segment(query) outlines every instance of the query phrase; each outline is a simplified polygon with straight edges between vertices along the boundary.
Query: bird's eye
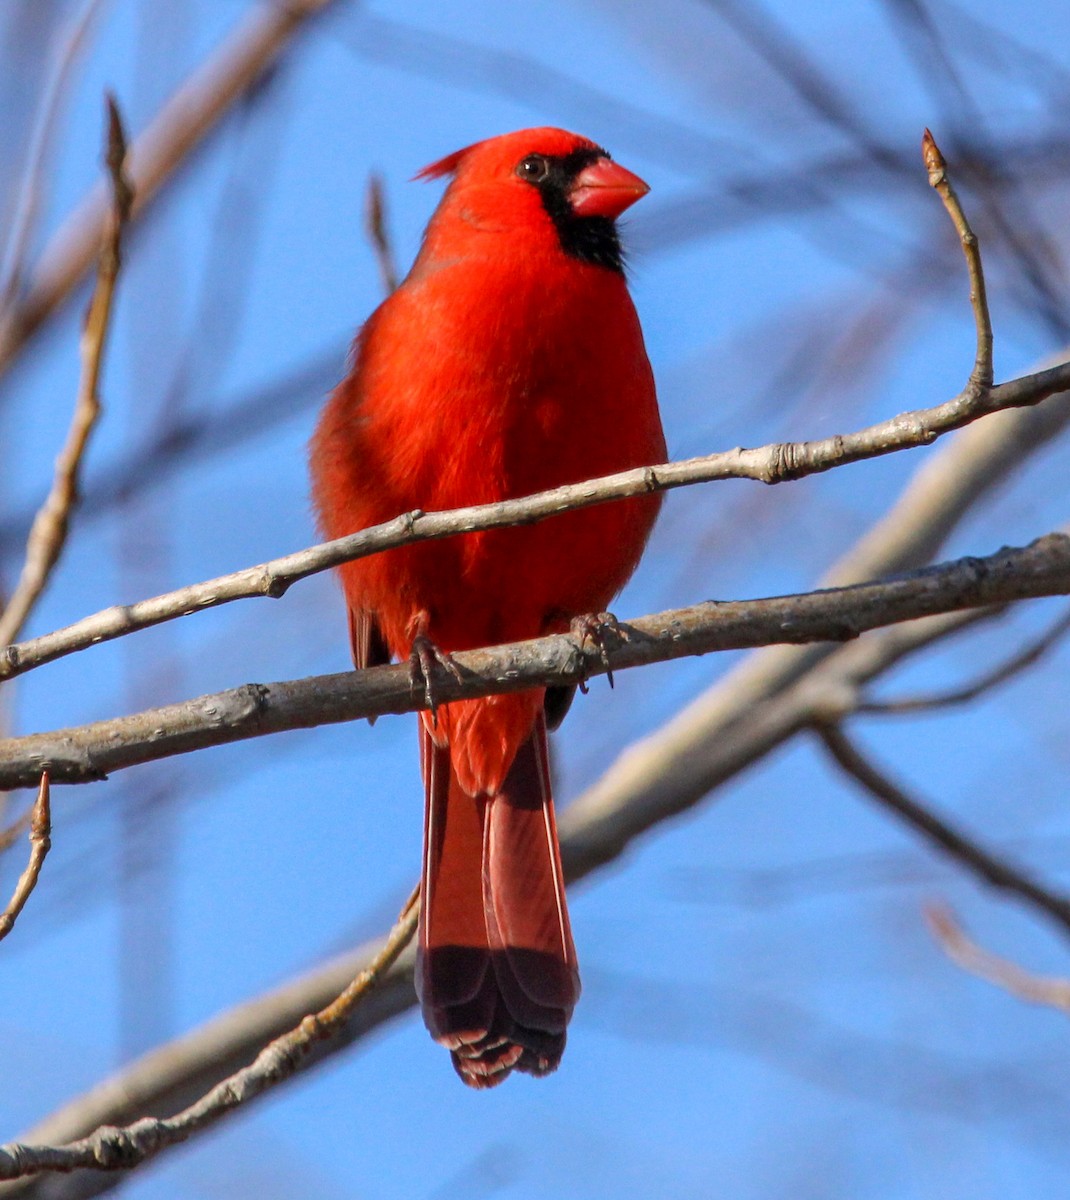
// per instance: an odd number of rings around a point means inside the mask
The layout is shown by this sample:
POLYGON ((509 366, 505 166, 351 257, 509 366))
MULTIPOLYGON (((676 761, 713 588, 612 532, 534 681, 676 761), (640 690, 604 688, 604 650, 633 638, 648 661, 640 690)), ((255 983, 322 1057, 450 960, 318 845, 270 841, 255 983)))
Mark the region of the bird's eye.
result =
POLYGON ((549 172, 549 163, 543 155, 533 154, 523 159, 516 168, 516 174, 522 179, 536 184, 546 178, 549 172))

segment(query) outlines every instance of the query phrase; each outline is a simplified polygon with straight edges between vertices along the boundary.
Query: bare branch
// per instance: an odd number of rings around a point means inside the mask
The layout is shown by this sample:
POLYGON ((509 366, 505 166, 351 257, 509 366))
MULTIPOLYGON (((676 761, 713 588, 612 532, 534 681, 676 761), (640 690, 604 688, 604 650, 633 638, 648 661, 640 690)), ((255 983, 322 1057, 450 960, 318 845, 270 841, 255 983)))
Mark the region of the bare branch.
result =
POLYGON ((31 851, 29 861, 18 881, 11 899, 0 917, 0 941, 9 934, 35 887, 45 860, 51 847, 51 820, 49 776, 47 770, 41 776, 37 798, 33 807, 30 834, 31 851))
POLYGON ((975 320, 977 341, 975 363, 967 386, 968 390, 984 391, 991 387, 993 380, 993 333, 987 299, 983 269, 978 240, 967 219, 948 175, 946 163, 930 131, 926 129, 923 136, 922 149, 930 185, 937 191, 959 234, 967 264, 970 287, 970 300, 975 320))
POLYGON ((384 293, 389 296, 398 286, 398 273, 394 251, 386 226, 385 201, 383 182, 380 176, 374 173, 369 177, 366 204, 366 228, 376 256, 384 293))
MULTIPOLYGON (((712 651, 774 644, 849 640, 864 631, 921 617, 1070 591, 1070 537, 1053 533, 1022 549, 1002 550, 986 559, 965 558, 879 582, 775 598, 734 602, 709 602, 638 619, 620 627, 620 642, 604 650, 565 634, 454 655, 461 677, 443 671, 435 687, 439 703, 542 686, 576 684, 594 675, 712 651)), ((405 664, 266 685, 252 684, 137 714, 71 729, 0 741, 0 788, 31 786, 46 766, 55 782, 85 782, 130 765, 285 730, 425 708, 425 689, 415 685, 405 664)))
MULTIPOLYGON (((660 823, 688 809, 812 723, 817 713, 850 711, 865 685, 904 657, 994 612, 977 609, 898 625, 847 645, 775 646, 753 653, 651 734, 623 750, 603 775, 562 813, 559 828, 563 837, 574 832, 573 859, 591 868, 622 855, 630 844, 660 823)), ((1009 478, 1030 456, 1064 431, 1070 418, 1070 396, 1063 395, 1039 407, 998 414, 961 432, 920 466, 894 504, 823 576, 822 587, 840 586, 915 568, 933 557, 963 517, 1009 478)))
POLYGON ((857 748, 837 724, 817 724, 815 730, 834 761, 872 797, 922 835, 925 839, 993 887, 1009 892, 1039 909, 1059 924, 1065 933, 1070 933, 1070 898, 1048 890, 1025 873, 992 854, 911 797, 876 768, 857 748))
POLYGON ((853 708, 856 714, 894 715, 908 714, 961 705, 972 701, 986 692, 1008 681, 1035 663, 1070 631, 1070 611, 1067 611, 1038 638, 1030 642, 1009 659, 990 668, 971 683, 947 692, 916 695, 888 701, 861 701, 853 708))
POLYGON ((925 909, 926 921, 933 936, 950 959, 965 970, 1002 988, 1014 996, 1027 1002, 1052 1007, 1070 1014, 1070 980, 1042 977, 1027 971, 1008 959, 982 948, 967 935, 949 907, 932 905, 925 909))
POLYGON ((332 1003, 303 1019, 297 1027, 263 1047, 252 1064, 235 1072, 174 1117, 161 1119, 145 1117, 124 1128, 102 1126, 92 1135, 64 1146, 30 1145, 15 1143, 0 1147, 0 1179, 17 1179, 43 1170, 65 1172, 86 1168, 105 1170, 131 1169, 170 1146, 181 1143, 235 1109, 296 1073, 316 1043, 331 1039, 343 1029, 357 1005, 376 986, 414 935, 419 914, 418 889, 412 896, 378 954, 332 1003))
POLYGON ((90 646, 202 610, 243 599, 282 596, 295 582, 343 563, 407 544, 465 533, 539 521, 560 513, 609 501, 729 478, 746 478, 774 484, 908 448, 928 444, 945 433, 1003 409, 1031 406, 1070 387, 1070 361, 995 387, 972 397, 964 393, 934 408, 906 413, 854 433, 809 442, 772 444, 756 449, 741 448, 677 462, 636 469, 511 500, 436 513, 410 512, 380 525, 252 567, 133 604, 105 609, 59 631, 0 649, 0 681, 90 646))
MULTIPOLYGON (((194 461, 199 465, 221 456, 228 456, 248 439, 261 436, 283 420, 292 420, 302 407, 310 407, 337 382, 347 339, 340 336, 312 355, 265 386, 254 388, 234 399, 213 395, 203 409, 176 412, 165 428, 159 428, 146 441, 110 462, 107 470, 89 481, 79 501, 79 521, 98 517, 164 485, 194 461)), ((0 558, 10 549, 33 519, 33 512, 15 511, 0 516, 0 558)))
POLYGON ((111 214, 100 254, 96 284, 85 318, 80 349, 82 367, 74 412, 66 441, 57 459, 51 490, 35 519, 29 535, 24 566, 9 603, 0 616, 0 645, 15 639, 46 586, 65 545, 71 511, 77 501, 82 460, 101 409, 99 386, 116 285, 121 263, 121 244, 133 197, 125 172, 127 145, 120 114, 112 96, 106 96, 107 123, 106 164, 112 190, 111 214))
MULTIPOLYGON (((251 7, 250 13, 219 49, 176 90, 147 129, 135 140, 130 153, 130 176, 137 197, 132 216, 137 217, 237 99, 250 89, 287 47, 300 27, 310 18, 327 7, 334 0, 289 0, 251 7)), ((108 200, 100 190, 91 192, 46 246, 21 303, 5 312, 0 327, 0 372, 5 371, 24 344, 76 287, 93 262, 108 222, 108 200)))

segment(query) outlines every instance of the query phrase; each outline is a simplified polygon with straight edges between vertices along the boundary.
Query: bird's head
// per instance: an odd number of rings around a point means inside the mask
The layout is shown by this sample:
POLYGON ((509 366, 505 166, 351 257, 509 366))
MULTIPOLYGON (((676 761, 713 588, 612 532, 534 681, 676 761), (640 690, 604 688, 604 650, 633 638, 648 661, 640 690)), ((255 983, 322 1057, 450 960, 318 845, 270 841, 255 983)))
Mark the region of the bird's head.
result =
POLYGON ((432 179, 447 175, 454 176, 439 211, 449 221, 459 220, 472 229, 555 241, 560 250, 578 260, 618 271, 622 269, 621 251, 615 225, 616 218, 650 190, 642 179, 613 161, 605 150, 586 138, 556 128, 538 128, 499 136, 467 147, 423 169, 416 178, 432 179))

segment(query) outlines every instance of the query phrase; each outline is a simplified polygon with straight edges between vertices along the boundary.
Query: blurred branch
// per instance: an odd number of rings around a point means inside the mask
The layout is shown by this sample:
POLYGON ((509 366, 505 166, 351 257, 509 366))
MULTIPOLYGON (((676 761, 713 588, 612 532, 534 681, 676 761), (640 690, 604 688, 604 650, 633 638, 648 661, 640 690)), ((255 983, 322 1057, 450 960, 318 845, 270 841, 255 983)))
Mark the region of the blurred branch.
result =
POLYGON ((388 296, 398 287, 398 272, 394 250, 386 226, 384 186, 381 177, 375 173, 369 177, 366 201, 366 229, 375 252, 384 292, 388 296))
POLYGON ((1009 258, 1028 286, 1028 307, 1045 322, 1052 337, 1063 340, 1070 334, 1070 323, 1066 316, 1067 297, 1057 247, 1027 200, 1023 183, 1029 173, 1007 169, 1003 144, 989 132, 984 111, 973 98, 926 3, 921 0, 886 0, 895 28, 903 35, 906 47, 916 57, 919 79, 939 99, 945 100, 945 108, 954 131, 956 154, 979 194, 985 217, 1010 253, 1009 258))
POLYGON ((935 939, 950 959, 963 969, 1005 990, 1015 997, 1031 1003, 1049 1006, 1070 1014, 1070 980, 1037 976, 1025 970, 1010 960, 982 948, 967 935, 948 906, 931 905, 924 910, 928 926, 935 939))
POLYGON ((101 409, 99 386, 116 285, 121 263, 121 244, 133 197, 125 172, 127 145, 121 117, 112 95, 106 97, 107 115, 106 164, 112 191, 110 215, 100 252, 97 279, 84 322, 80 350, 82 365, 74 413, 65 443, 57 459, 52 487, 31 528, 23 570, 10 600, 0 617, 0 644, 7 644, 16 638, 45 587, 65 545, 71 512, 77 500, 82 460, 101 409))
POLYGON ((599 91, 586 80, 548 66, 538 58, 467 40, 441 28, 423 29, 364 8, 356 20, 335 25, 333 33, 356 57, 433 79, 441 86, 468 88, 481 94, 494 93, 533 109, 543 118, 548 111, 582 112, 585 126, 617 129, 644 155, 686 174, 721 172, 755 150, 741 139, 708 134, 653 110, 629 103, 622 95, 599 91))
POLYGON ((380 525, 234 573, 131 604, 105 609, 59 631, 0 649, 0 680, 10 678, 80 649, 201 610, 251 597, 281 597, 294 582, 349 561, 411 543, 541 520, 559 513, 609 501, 731 478, 744 478, 775 484, 912 447, 929 444, 943 434, 1003 409, 1034 405, 1070 386, 1070 361, 980 392, 962 393, 941 405, 900 415, 853 433, 808 442, 778 443, 755 449, 742 448, 656 466, 644 467, 511 500, 436 513, 415 510, 380 525))
POLYGON ((346 1024, 354 1010, 391 967, 415 933, 419 910, 418 889, 411 897, 379 952, 339 996, 323 1009, 305 1017, 296 1027, 263 1048, 252 1063, 215 1085, 207 1093, 174 1117, 163 1119, 143 1117, 127 1127, 101 1126, 93 1135, 62 1146, 13 1143, 0 1147, 0 1179, 13 1180, 42 1171, 67 1172, 83 1168, 102 1170, 128 1170, 155 1156, 160 1150, 182 1142, 211 1125, 230 1112, 296 1073, 316 1043, 333 1038, 346 1024))
MULTIPOLYGON (((170 425, 118 460, 103 465, 87 483, 79 505, 79 521, 102 515, 138 496, 164 485, 194 460, 199 463, 233 452, 235 447, 263 435, 282 422, 299 417, 303 409, 320 402, 322 395, 338 381, 345 355, 346 338, 340 336, 290 370, 263 386, 248 391, 234 401, 211 394, 197 413, 181 413, 170 425)), ((16 543, 17 534, 31 522, 33 513, 19 512, 7 517, 0 515, 0 556, 10 551, 16 543)))
MULTIPOLYGON (((735 602, 709 602, 633 620, 622 627, 616 646, 594 646, 575 635, 563 634, 453 655, 458 677, 445 670, 435 682, 436 701, 442 703, 541 686, 578 684, 595 675, 713 651, 775 644, 849 640, 867 630, 923 617, 1070 591, 1070 536, 1052 533, 1021 549, 1004 549, 987 558, 963 558, 883 581, 790 596, 735 602)), ((266 685, 252 684, 129 716, 69 729, 0 741, 0 787, 29 786, 46 766, 56 782, 83 782, 104 777, 109 771, 194 750, 296 728, 426 708, 425 690, 406 664, 266 685)))
POLYGON ((86 36, 103 0, 85 0, 80 11, 68 21, 36 117, 23 181, 20 188, 17 208, 9 236, 0 260, 0 314, 16 300, 22 281, 27 254, 43 199, 43 186, 50 149, 62 101, 70 80, 70 76, 83 48, 86 36))
POLYGON ((1013 656, 985 672, 971 683, 947 692, 926 694, 885 701, 862 701, 855 706, 854 712, 858 714, 893 715, 905 714, 965 704, 1014 677, 1035 663, 1064 637, 1070 627, 1070 611, 1067 611, 1038 638, 1029 643, 1013 656))
MULTIPOLYGON (((181 85, 130 148, 130 177, 137 198, 131 216, 139 216, 163 186, 242 94, 255 85, 266 69, 283 53, 306 20, 325 9, 334 0, 288 0, 251 7, 250 13, 217 51, 181 85)), ((5 312, 0 323, 0 373, 7 369, 25 343, 72 292, 91 265, 108 222, 108 200, 100 190, 94 190, 83 201, 46 246, 21 301, 5 312)))
POLYGON ((909 168, 892 149, 875 138, 851 102, 844 97, 834 77, 822 68, 795 37, 765 9, 753 0, 706 0, 707 4, 751 47, 817 117, 852 140, 861 153, 873 163, 894 174, 902 174, 909 168))
POLYGON ((834 761, 872 797, 938 848, 993 887, 1009 892, 1039 909, 1056 921, 1066 933, 1070 933, 1070 898, 1050 891, 1023 872, 995 856, 908 795, 870 762, 837 724, 815 724, 815 731, 834 761))
POLYGON ((21 835, 31 824, 33 808, 31 807, 0 833, 0 854, 12 847, 21 835))
POLYGON ((30 829, 30 844, 31 848, 29 861, 18 881, 11 899, 0 917, 0 940, 4 939, 10 932, 26 904, 37 883, 42 867, 51 847, 51 820, 49 775, 46 770, 41 776, 37 798, 33 807, 30 829))

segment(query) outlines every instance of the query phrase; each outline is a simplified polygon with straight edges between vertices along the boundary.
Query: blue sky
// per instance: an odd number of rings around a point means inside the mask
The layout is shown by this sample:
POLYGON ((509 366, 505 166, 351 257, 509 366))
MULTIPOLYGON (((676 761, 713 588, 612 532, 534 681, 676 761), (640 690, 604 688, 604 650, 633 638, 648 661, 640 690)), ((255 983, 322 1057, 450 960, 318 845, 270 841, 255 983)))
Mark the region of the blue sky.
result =
MULTIPOLYGON (((696 2, 338 3, 295 46, 264 94, 199 152, 131 237, 105 382, 106 413, 86 466, 87 509, 31 631, 47 631, 94 610, 251 564, 312 542, 304 450, 320 399, 342 371, 347 341, 381 296, 361 217, 369 170, 383 175, 398 258, 408 265, 440 189, 408 181, 421 166, 472 140, 525 125, 560 124, 596 138, 653 186, 627 223, 632 279, 674 456, 841 431, 956 393, 973 361, 973 333, 961 260, 916 150, 926 123, 947 147, 961 134, 941 80, 918 70, 889 3, 774 4, 767 9, 811 52, 869 132, 917 165, 917 179, 855 186, 819 174, 811 203, 792 193, 768 210, 725 180, 763 179, 849 153, 851 144, 761 63, 712 6, 696 2), (95 516, 92 499, 170 422, 226 410, 283 374, 322 360, 319 376, 262 428, 95 516)), ((1041 922, 939 861, 841 780, 808 740, 794 741, 578 888, 571 905, 585 988, 561 1071, 543 1082, 517 1078, 490 1094, 467 1093, 413 1014, 130 1180, 129 1197, 566 1197, 1020 1198, 1059 1194, 1068 1164, 1066 1018, 1024 1005, 956 971, 933 946, 919 916, 925 899, 948 897, 982 940, 1040 971, 1064 972, 1067 950, 1041 922)), ((55 854, 0 960, 0 1035, 8 1049, 0 1128, 11 1137, 130 1057, 386 928, 417 875, 421 790, 412 717, 240 744, 55 793, 55 854)), ((642 568, 614 608, 622 617, 693 602, 805 589, 884 510, 928 452, 919 452, 770 490, 743 481, 671 494, 642 568)), ((1067 875, 1065 650, 973 707, 917 720, 859 723, 860 738, 919 794, 1057 883, 1067 875)), ((17 731, 60 727, 239 684, 347 669, 345 622, 334 580, 319 576, 279 601, 238 604, 69 658, 25 678, 11 701, 17 731)), ((248 7, 237 0, 111 0, 77 73, 51 169, 38 247, 97 175, 101 92, 113 87, 135 132, 248 7)), ((974 137, 1041 138, 1065 89, 1070 13, 1052 0, 934 8, 976 110, 963 127, 974 137), (1005 41, 986 57, 973 18, 1054 61, 1039 66, 1005 41)), ((625 745, 658 726, 738 660, 732 654, 631 672, 578 703, 557 742, 562 804, 598 778, 625 745)), ((0 510, 20 514, 40 497, 77 382, 76 308, 71 306, 0 384, 0 431, 9 446, 0 510)), ((984 553, 1046 532, 1066 519, 1060 447, 1046 451, 955 534, 948 553, 984 553)), ((941 686, 1005 652, 1057 611, 1047 602, 901 669, 886 690, 941 686)), ((1020 373, 1061 343, 1023 299, 1015 269, 992 257, 998 378, 1020 373)), ((1065 254, 1066 186, 1028 180, 1035 218, 1065 254)), ((15 850, 0 863, 5 888, 23 866, 15 850)))

